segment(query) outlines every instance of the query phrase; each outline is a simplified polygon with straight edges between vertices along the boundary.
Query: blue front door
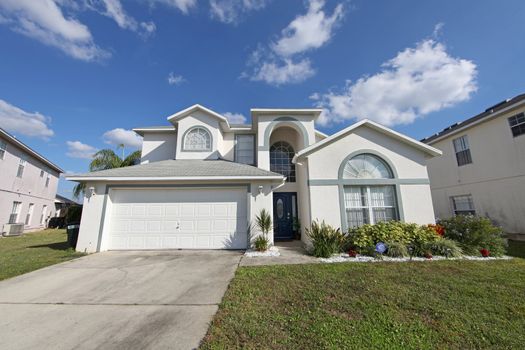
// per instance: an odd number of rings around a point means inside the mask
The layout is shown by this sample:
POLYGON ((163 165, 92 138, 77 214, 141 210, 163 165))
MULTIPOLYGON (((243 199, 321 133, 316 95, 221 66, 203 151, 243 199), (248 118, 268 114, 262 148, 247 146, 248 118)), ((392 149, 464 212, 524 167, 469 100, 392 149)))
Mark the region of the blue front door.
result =
POLYGON ((273 193, 273 203, 274 239, 277 240, 288 240, 294 238, 294 217, 296 214, 296 193, 289 192, 273 193))

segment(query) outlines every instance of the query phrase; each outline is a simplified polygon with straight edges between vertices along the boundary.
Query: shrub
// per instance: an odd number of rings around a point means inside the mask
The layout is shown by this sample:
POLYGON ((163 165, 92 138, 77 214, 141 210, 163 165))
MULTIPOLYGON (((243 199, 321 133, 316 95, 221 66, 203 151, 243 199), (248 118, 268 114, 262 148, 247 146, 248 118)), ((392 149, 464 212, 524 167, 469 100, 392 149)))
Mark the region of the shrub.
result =
POLYGON ((80 223, 82 214, 82 208, 84 208, 80 205, 73 205, 67 209, 66 218, 66 224, 73 223, 80 223))
POLYGON ((398 242, 387 242, 386 244, 388 248, 386 255, 390 257, 407 257, 409 256, 407 248, 405 244, 398 242))
POLYGON ((455 241, 445 238, 441 238, 433 242, 427 243, 426 247, 432 254, 437 255, 448 257, 460 257, 462 254, 462 250, 455 241))
POLYGON ((458 242, 464 253, 471 255, 480 255, 480 249, 487 249, 494 256, 499 256, 505 254, 505 242, 502 237, 503 233, 501 228, 492 224, 488 218, 473 216, 468 216, 459 215, 446 219, 442 220, 438 223, 445 228, 445 238, 451 239, 458 242))
POLYGON ((407 246, 411 246, 413 250, 417 251, 421 249, 422 245, 439 239, 439 235, 431 228, 427 226, 420 226, 416 224, 396 221, 378 223, 374 225, 367 224, 357 228, 353 228, 349 229, 348 238, 348 246, 355 247, 361 251, 365 251, 379 242, 395 242, 407 246))
POLYGON ((270 243, 269 238, 263 235, 260 235, 256 237, 253 243, 254 247, 257 251, 264 251, 268 250, 270 243))
POLYGON ((306 234, 310 239, 313 246, 312 255, 319 257, 327 258, 341 251, 345 242, 345 236, 341 233, 340 229, 336 229, 330 225, 326 224, 324 221, 320 223, 317 221, 313 221, 310 228, 306 229, 306 234))

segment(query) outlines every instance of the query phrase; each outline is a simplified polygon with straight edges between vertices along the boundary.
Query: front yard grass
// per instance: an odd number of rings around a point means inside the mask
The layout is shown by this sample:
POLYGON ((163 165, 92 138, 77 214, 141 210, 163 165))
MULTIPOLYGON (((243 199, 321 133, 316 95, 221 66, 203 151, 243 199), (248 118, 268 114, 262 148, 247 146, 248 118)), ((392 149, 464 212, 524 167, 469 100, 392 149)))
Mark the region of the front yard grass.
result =
POLYGON ((50 229, 32 233, 28 233, 18 237, 4 237, 0 238, 0 280, 9 278, 51 265, 66 261, 84 255, 75 251, 67 245, 67 236, 65 230, 50 229))
POLYGON ((267 349, 361 349, 365 348, 398 349, 426 349, 433 348, 472 349, 477 348, 522 349, 525 342, 525 259, 514 259, 507 261, 458 261, 395 263, 354 263, 252 267, 239 268, 201 345, 201 349, 267 349))

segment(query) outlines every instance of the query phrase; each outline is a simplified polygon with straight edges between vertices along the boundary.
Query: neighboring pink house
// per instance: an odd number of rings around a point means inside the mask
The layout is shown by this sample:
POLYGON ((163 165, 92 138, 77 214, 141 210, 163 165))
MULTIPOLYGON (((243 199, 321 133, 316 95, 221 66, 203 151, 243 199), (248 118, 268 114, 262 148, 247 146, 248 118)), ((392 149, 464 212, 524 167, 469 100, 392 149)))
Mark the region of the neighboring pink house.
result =
POLYGON ((24 231, 40 229, 45 227, 48 219, 54 215, 55 207, 55 198, 60 174, 63 170, 26 145, 4 130, 0 128, 0 227, 3 233, 9 228, 9 224, 24 224, 24 231))

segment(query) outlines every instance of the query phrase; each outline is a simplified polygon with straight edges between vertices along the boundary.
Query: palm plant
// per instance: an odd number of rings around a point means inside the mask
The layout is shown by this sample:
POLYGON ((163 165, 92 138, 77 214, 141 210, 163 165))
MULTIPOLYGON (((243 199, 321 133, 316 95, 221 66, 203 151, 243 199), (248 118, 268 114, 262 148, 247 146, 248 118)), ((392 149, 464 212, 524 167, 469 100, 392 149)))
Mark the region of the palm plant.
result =
MULTIPOLYGON (((126 157, 124 157, 124 152, 122 158, 116 154, 113 150, 109 149, 102 149, 95 153, 89 167, 90 172, 110 169, 123 167, 130 166, 136 164, 140 160, 141 156, 141 151, 139 150, 133 152, 126 157)), ((73 194, 76 199, 85 192, 85 188, 86 184, 82 182, 76 185, 73 189, 73 194)), ((123 148, 121 145, 119 148, 123 148)))
POLYGON ((256 237, 253 243, 256 250, 261 251, 265 251, 269 248, 270 242, 269 237, 269 233, 272 228, 272 219, 270 215, 266 209, 262 209, 256 217, 255 220, 255 224, 259 230, 263 234, 256 237))

